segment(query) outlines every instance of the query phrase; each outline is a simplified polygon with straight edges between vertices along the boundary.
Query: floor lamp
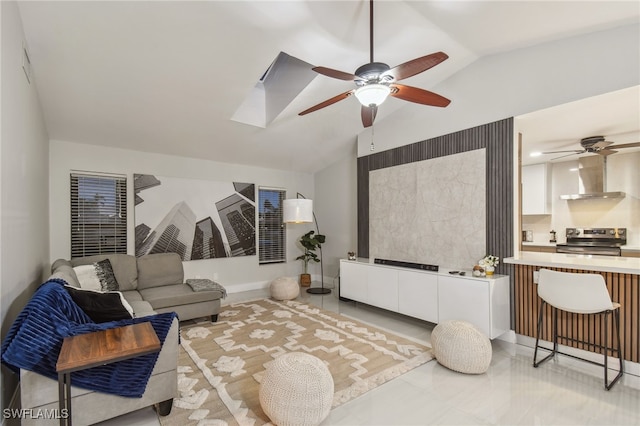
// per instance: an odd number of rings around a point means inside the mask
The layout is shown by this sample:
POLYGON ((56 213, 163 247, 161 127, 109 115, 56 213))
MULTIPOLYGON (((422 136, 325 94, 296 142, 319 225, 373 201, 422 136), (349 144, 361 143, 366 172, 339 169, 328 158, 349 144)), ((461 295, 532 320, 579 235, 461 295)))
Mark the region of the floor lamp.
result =
MULTIPOLYGON (((308 223, 315 222, 317 234, 320 235, 317 219, 313 211, 313 201, 305 197, 298 192, 295 199, 285 199, 283 202, 283 223, 308 223)), ((307 289, 307 292, 313 294, 330 294, 332 289, 324 288, 323 261, 321 245, 319 248, 320 255, 321 277, 321 287, 311 287, 307 289)))

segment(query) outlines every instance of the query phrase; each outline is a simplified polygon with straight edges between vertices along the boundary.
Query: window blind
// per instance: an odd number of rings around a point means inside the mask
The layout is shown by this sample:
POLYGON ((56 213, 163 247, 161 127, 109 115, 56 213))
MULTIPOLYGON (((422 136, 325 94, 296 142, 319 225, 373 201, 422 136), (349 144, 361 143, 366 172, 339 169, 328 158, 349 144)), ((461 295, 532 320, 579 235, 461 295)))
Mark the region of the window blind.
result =
POLYGON ((70 177, 71 185, 70 191, 71 199, 71 258, 88 256, 100 254, 120 253, 127 254, 127 214, 126 191, 126 176, 105 176, 76 173, 72 173, 70 177))
POLYGON ((286 240, 286 229, 283 223, 283 216, 282 203, 285 198, 286 191, 281 189, 259 188, 259 264, 286 262, 285 242, 286 240))

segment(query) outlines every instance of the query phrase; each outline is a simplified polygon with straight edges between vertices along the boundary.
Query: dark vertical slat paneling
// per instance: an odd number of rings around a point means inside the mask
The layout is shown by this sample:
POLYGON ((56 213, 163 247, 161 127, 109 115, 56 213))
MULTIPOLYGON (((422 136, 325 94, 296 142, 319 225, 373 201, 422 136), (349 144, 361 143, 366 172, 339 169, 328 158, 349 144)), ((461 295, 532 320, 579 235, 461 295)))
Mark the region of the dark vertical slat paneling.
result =
POLYGON ((363 257, 369 257, 369 234, 368 230, 369 226, 369 167, 370 156, 358 158, 357 165, 357 215, 357 255, 363 257))
MULTIPOLYGON (((486 252, 503 258, 513 256, 513 229, 514 224, 513 213, 513 157, 514 153, 513 130, 513 117, 503 120, 381 152, 358 158, 358 256, 369 257, 369 171, 455 154, 472 150, 486 148, 486 218, 486 252)), ((511 276, 511 303, 515 306, 513 267, 500 262, 495 272, 511 276)), ((511 311, 511 322, 513 328, 515 319, 514 309, 511 311)))

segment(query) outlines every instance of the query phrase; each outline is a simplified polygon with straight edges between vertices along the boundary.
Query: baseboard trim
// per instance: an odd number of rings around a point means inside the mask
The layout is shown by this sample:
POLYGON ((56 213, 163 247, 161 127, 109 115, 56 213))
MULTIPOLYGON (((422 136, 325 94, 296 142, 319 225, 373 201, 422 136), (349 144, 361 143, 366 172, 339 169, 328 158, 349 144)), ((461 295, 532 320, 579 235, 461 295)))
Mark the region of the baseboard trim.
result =
POLYGON ((258 282, 244 283, 239 284, 225 285, 225 288, 229 294, 238 293, 247 291, 260 290, 264 289, 269 288, 270 281, 262 281, 258 282))

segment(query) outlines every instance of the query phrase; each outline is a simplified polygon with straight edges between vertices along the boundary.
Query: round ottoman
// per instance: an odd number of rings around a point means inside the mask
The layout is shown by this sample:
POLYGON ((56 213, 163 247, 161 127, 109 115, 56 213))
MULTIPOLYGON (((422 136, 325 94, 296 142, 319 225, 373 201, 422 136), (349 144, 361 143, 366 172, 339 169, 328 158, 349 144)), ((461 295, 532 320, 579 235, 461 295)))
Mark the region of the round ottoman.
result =
POLYGON ((299 286, 297 282, 294 278, 290 277, 280 277, 271 281, 270 286, 270 293, 272 298, 278 300, 291 300, 297 298, 300 292, 299 286))
POLYGON ((431 336, 431 341, 433 348, 434 355, 439 363, 452 370, 468 374, 480 374, 486 372, 490 364, 492 356, 492 349, 490 339, 474 326, 466 321, 454 320, 444 321, 436 326, 433 330, 431 336))
POLYGON ((293 425, 292 426, 318 425, 326 418, 330 411, 332 404, 334 392, 334 384, 332 376, 322 360, 316 357, 302 352, 293 352, 280 355, 267 367, 260 385, 259 396, 261 407, 274 424, 281 426, 293 425))

